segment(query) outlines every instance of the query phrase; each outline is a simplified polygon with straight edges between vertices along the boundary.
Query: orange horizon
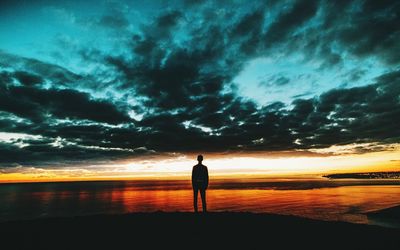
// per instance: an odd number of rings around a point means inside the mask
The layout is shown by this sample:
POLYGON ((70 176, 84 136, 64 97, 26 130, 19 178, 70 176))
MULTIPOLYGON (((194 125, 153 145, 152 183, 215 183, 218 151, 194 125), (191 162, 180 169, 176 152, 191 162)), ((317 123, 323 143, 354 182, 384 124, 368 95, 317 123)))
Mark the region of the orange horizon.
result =
MULTIPOLYGON (((37 177, 29 177, 23 174, 0 174, 0 184, 25 183, 40 183, 71 182, 104 181, 186 181, 190 182, 190 175, 186 174, 170 176, 164 175, 156 176, 152 175, 144 176, 108 176, 100 177, 102 176, 86 177, 57 177, 53 178, 37 177), (11 179, 6 177, 12 175, 11 179)), ((400 168, 395 169, 363 171, 343 171, 309 174, 270 174, 272 175, 255 173, 255 174, 250 173, 246 174, 241 173, 227 174, 217 174, 209 177, 216 180, 224 180, 222 179, 230 180, 259 178, 272 179, 300 179, 323 178, 323 175, 343 173, 343 174, 350 173, 368 173, 391 172, 400 172, 400 168)))
MULTIPOLYGON (((227 154, 205 154, 204 164, 208 166, 211 178, 280 178, 305 176, 318 177, 326 174, 400 171, 400 148, 393 150, 360 154, 346 154, 340 153, 320 154, 313 152, 270 152, 227 154)), ((181 155, 171 156, 161 156, 149 158, 139 158, 114 162, 109 164, 80 166, 56 167, 12 167, 4 168, 0 173, 0 183, 48 182, 83 181, 143 180, 184 180, 190 177, 192 167, 196 162, 195 154, 181 155)))

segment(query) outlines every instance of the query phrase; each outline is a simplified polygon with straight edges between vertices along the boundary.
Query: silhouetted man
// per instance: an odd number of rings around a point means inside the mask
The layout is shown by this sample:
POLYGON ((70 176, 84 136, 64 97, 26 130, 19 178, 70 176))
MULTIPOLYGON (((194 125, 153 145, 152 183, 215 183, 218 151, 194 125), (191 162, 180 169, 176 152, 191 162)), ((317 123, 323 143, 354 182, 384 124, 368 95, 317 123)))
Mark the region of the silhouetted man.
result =
POLYGON ((198 212, 197 200, 198 196, 198 191, 200 191, 202 203, 203 212, 207 212, 206 203, 206 190, 208 186, 209 178, 208 174, 208 170, 206 166, 202 164, 203 159, 203 155, 198 155, 197 160, 198 160, 198 164, 194 166, 193 165, 192 174, 192 185, 194 193, 194 208, 195 212, 198 212))

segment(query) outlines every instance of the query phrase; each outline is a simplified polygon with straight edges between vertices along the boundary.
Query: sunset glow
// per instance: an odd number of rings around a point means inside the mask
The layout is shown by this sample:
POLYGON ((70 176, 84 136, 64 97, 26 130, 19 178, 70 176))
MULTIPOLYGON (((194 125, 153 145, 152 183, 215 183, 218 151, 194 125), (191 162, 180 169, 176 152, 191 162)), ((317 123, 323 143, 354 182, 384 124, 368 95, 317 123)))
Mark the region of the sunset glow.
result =
MULTIPOLYGON (((286 152, 279 156, 270 156, 266 153, 260 154, 229 156, 224 157, 220 155, 216 156, 210 155, 205 159, 205 164, 208 166, 210 174, 213 178, 225 178, 262 177, 266 178, 304 176, 320 176, 324 174, 337 173, 362 172, 389 171, 400 171, 399 149, 396 150, 363 154, 346 154, 326 156, 290 156, 290 153, 286 152)), ((195 163, 195 158, 192 156, 181 156, 177 157, 161 157, 152 159, 138 160, 134 159, 119 163, 99 165, 70 167, 61 169, 48 167, 44 168, 37 167, 27 168, 17 167, 8 169, 8 171, 2 170, 0 177, 0 182, 60 181, 85 180, 130 179, 189 179, 191 172, 191 168, 195 163)))

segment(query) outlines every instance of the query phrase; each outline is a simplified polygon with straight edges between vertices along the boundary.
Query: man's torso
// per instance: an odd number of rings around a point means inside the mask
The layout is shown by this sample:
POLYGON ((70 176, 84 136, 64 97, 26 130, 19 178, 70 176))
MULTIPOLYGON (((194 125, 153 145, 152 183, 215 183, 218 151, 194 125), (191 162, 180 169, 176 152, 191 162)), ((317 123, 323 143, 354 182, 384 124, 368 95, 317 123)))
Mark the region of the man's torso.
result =
POLYGON ((198 164, 193 167, 193 177, 192 175, 193 183, 192 183, 195 187, 204 188, 205 188, 207 184, 207 177, 208 179, 207 172, 207 167, 201 164, 198 164))

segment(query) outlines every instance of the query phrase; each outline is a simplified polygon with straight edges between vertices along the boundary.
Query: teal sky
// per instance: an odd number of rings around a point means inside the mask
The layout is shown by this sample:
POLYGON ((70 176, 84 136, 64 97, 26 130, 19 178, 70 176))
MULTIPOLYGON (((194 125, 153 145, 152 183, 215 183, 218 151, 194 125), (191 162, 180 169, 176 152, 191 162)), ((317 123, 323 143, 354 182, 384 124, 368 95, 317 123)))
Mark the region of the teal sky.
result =
MULTIPOLYGON (((37 4, 26 1, 16 1, 15 6, 4 9, 0 19, 1 23, 0 32, 1 49, 5 52, 25 57, 36 59, 61 66, 75 73, 91 74, 95 70, 102 66, 94 62, 85 62, 76 54, 85 50, 97 50, 102 53, 117 55, 129 56, 129 40, 133 33, 140 34, 144 26, 149 25, 164 11, 173 10, 177 7, 184 7, 185 3, 177 2, 151 1, 146 4, 136 1, 71 1, 67 3, 50 1, 43 1, 43 4, 37 4)), ((349 53, 345 45, 332 43, 329 49, 341 57, 340 62, 334 65, 327 65, 326 58, 315 56, 310 56, 310 51, 304 51, 300 48, 288 51, 280 44, 273 49, 257 54, 247 59, 232 81, 239 89, 241 95, 254 101, 259 105, 266 105, 279 101, 289 104, 298 97, 309 98, 316 96, 333 88, 347 88, 368 85, 374 82, 374 78, 397 67, 394 65, 387 65, 380 57, 373 54, 360 58, 349 53)), ((184 44, 193 22, 201 25, 199 15, 195 10, 191 10, 179 24, 178 28, 170 39, 177 44, 184 44)), ((317 27, 323 22, 325 10, 321 9, 316 12, 315 16, 302 25, 302 29, 317 27)), ((271 24, 282 9, 276 7, 266 8, 263 26, 271 24)), ((247 6, 242 6, 231 20, 226 20, 226 27, 229 22, 234 23, 243 15, 252 10, 247 6)), ((215 13, 223 13, 229 11, 225 6, 221 6, 215 13)), ((206 9, 210 2, 203 5, 200 9, 206 9)))

